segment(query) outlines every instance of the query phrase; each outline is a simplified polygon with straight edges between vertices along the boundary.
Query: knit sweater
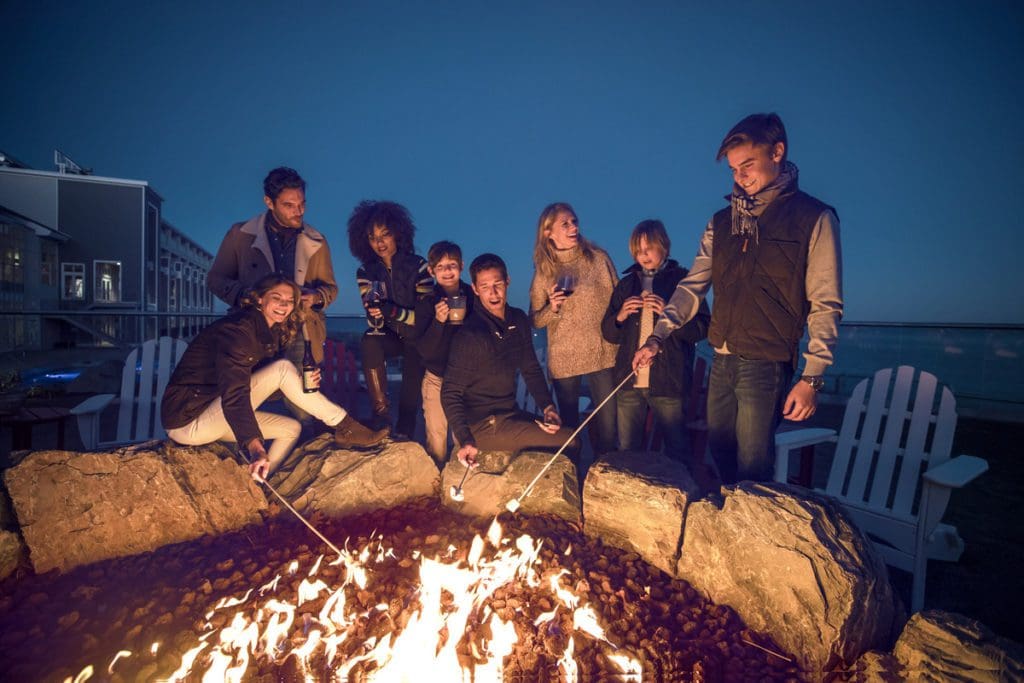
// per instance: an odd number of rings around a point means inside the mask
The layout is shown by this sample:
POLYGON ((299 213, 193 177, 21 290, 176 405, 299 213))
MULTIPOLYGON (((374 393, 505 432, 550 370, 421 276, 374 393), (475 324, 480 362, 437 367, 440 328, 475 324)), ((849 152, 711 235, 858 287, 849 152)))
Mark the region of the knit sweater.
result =
POLYGON ((555 277, 546 277, 536 272, 530 287, 531 321, 535 328, 547 328, 548 368, 552 379, 560 379, 594 372, 614 366, 618 345, 605 341, 601 329, 602 320, 618 278, 614 265, 606 252, 595 247, 594 259, 588 261, 577 246, 571 249, 554 252, 562 268, 576 273, 577 283, 573 294, 567 298, 557 314, 552 310, 548 297, 548 291, 555 281, 555 277))

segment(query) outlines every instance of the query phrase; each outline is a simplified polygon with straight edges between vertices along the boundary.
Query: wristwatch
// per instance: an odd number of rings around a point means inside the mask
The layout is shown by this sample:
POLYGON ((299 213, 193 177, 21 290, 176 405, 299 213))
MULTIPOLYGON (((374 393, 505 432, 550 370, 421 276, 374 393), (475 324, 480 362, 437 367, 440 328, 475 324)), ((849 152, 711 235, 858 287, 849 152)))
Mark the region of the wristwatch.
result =
POLYGON ((816 393, 821 391, 824 386, 824 379, 822 375, 803 375, 799 379, 809 384, 816 393))

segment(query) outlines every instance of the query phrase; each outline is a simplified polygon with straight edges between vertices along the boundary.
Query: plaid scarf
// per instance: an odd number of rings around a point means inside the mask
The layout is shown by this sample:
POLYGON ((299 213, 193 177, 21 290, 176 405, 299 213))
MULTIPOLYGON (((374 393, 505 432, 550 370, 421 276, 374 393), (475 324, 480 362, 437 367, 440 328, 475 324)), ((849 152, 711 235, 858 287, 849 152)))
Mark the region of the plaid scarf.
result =
POLYGON ((747 195, 739 186, 734 184, 733 192, 725 197, 730 201, 732 223, 731 234, 746 237, 753 237, 756 245, 758 238, 758 218, 772 201, 782 194, 794 191, 798 188, 798 168, 791 162, 787 161, 774 181, 753 196, 747 195))

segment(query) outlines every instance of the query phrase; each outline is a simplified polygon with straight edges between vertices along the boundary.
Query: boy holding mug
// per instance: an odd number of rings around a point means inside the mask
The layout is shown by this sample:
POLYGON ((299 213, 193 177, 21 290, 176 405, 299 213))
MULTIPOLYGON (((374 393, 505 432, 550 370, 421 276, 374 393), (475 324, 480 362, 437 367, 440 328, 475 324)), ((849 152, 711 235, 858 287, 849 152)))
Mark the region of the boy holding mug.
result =
POLYGON ((427 254, 428 271, 435 281, 432 293, 420 300, 416 311, 415 338, 425 371, 422 386, 423 411, 426 435, 426 449, 440 466, 447 460, 448 452, 447 445, 448 423, 442 408, 440 396, 443 377, 453 336, 472 307, 472 291, 468 284, 460 280, 463 267, 462 251, 458 245, 449 241, 440 241, 431 246, 427 254))

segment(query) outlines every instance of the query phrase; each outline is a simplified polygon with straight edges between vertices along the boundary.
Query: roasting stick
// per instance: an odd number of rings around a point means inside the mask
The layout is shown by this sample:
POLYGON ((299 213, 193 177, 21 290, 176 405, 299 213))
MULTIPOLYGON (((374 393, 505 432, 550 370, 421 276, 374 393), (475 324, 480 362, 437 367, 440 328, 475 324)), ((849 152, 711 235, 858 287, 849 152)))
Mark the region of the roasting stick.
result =
MULTIPOLYGON (((306 519, 264 478, 254 478, 265 486, 279 499, 281 503, 301 521, 306 526, 340 557, 342 556, 342 552, 306 519)), ((248 464, 250 461, 248 455, 241 448, 239 452, 248 464)))
POLYGON ((630 374, 626 376, 612 392, 600 403, 596 407, 591 413, 575 430, 569 438, 558 450, 551 458, 517 498, 508 501, 505 506, 510 512, 514 512, 518 510, 522 501, 532 490, 535 485, 544 474, 548 470, 555 460, 589 422, 614 395, 637 373, 634 369, 630 374))

